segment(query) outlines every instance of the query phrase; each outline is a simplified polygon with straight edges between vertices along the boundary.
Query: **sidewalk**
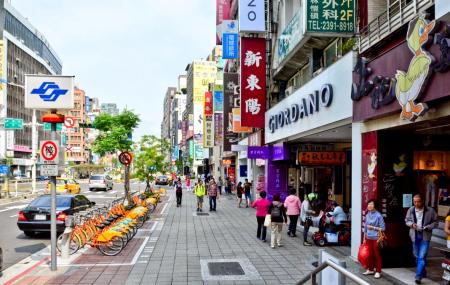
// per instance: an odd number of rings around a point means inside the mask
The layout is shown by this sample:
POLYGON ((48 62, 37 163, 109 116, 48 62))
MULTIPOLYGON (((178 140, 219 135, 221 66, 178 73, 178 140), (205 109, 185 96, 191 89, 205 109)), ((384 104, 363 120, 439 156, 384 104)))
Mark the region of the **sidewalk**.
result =
MULTIPOLYGON (((72 261, 60 264, 57 272, 50 272, 47 264, 41 264, 3 284, 126 284, 130 285, 143 284, 294 284, 314 269, 312 265, 318 258, 318 246, 303 247, 301 237, 291 238, 286 235, 286 229, 283 230, 283 247, 271 249, 269 243, 264 243, 256 238, 256 225, 255 210, 250 208, 237 208, 235 196, 223 196, 219 199, 216 212, 209 213, 206 198, 202 214, 196 215, 195 196, 191 193, 184 192, 182 207, 177 209, 173 190, 169 190, 158 206, 151 219, 125 249, 121 254, 115 257, 105 257, 98 253, 96 249, 90 249, 72 261)), ((357 263, 347 256, 348 248, 324 247, 329 253, 346 261, 347 267, 350 271, 358 274, 362 271, 357 263)), ((383 278, 377 280, 370 277, 366 279, 370 284, 378 285, 391 284, 408 284, 383 274, 383 278)), ((348 280, 347 284, 354 284, 348 280)))

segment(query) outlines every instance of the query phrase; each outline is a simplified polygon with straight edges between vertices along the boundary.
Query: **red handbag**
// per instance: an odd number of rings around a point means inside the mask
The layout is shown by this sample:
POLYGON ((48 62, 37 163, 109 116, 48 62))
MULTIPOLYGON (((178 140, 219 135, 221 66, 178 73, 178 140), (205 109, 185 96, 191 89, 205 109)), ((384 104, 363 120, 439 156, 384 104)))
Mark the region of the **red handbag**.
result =
POLYGON ((369 250, 369 246, 365 243, 364 243, 360 245, 358 253, 358 260, 360 263, 364 268, 368 268, 369 264, 369 257, 370 253, 369 250))

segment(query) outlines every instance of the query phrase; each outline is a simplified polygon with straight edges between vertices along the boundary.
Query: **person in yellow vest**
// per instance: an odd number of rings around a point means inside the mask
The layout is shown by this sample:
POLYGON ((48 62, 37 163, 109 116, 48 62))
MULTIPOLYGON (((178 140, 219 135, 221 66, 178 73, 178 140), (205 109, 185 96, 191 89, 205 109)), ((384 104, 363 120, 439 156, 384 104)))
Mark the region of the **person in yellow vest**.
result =
POLYGON ((203 200, 204 197, 206 193, 206 189, 204 184, 203 183, 202 179, 198 179, 198 182, 194 189, 194 193, 197 197, 197 212, 202 212, 203 200))

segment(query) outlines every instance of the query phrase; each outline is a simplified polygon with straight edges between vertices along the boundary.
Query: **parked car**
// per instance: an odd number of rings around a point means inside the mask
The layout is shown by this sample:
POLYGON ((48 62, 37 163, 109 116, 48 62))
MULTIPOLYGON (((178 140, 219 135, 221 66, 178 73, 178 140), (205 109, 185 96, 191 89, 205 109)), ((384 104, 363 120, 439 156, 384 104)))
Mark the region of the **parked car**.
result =
POLYGON ((16 180, 20 182, 21 181, 25 180, 30 179, 30 178, 23 174, 16 174, 18 175, 14 175, 14 180, 16 180))
MULTIPOLYGON (((50 219, 51 199, 51 195, 41 195, 35 199, 25 208, 19 212, 17 224, 19 229, 27 236, 32 236, 37 232, 50 232, 50 219)), ((57 230, 58 233, 62 233, 65 228, 65 219, 68 215, 72 215, 80 211, 83 211, 95 205, 95 202, 92 202, 83 195, 57 195, 56 198, 57 230)))
MULTIPOLYGON (((79 183, 75 180, 71 178, 57 178, 56 183, 56 192, 58 193, 71 194, 79 194, 81 189, 79 183)), ((47 185, 49 192, 51 189, 51 185, 50 180, 47 185)))
POLYGON ((92 191, 95 189, 101 189, 106 191, 109 190, 113 189, 113 182, 112 178, 108 175, 102 174, 95 174, 97 175, 92 175, 89 179, 89 190, 92 191))
POLYGON ((161 175, 157 177, 155 183, 157 185, 168 185, 169 181, 167 176, 163 175, 161 175))

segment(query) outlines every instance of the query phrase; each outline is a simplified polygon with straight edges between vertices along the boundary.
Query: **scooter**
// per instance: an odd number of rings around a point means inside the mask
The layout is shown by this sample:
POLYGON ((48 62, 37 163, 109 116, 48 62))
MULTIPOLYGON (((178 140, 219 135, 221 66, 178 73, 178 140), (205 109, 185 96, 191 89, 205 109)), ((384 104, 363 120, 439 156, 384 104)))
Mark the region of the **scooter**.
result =
POLYGON ((444 254, 445 257, 444 258, 441 265, 443 269, 443 272, 442 279, 448 282, 446 283, 449 284, 450 282, 450 250, 446 248, 439 248, 440 252, 444 254))
POLYGON ((322 247, 326 245, 339 245, 343 246, 350 245, 351 237, 351 223, 348 221, 344 221, 340 226, 336 226, 331 223, 326 215, 322 215, 320 221, 319 230, 313 234, 313 240, 316 245, 322 247))

